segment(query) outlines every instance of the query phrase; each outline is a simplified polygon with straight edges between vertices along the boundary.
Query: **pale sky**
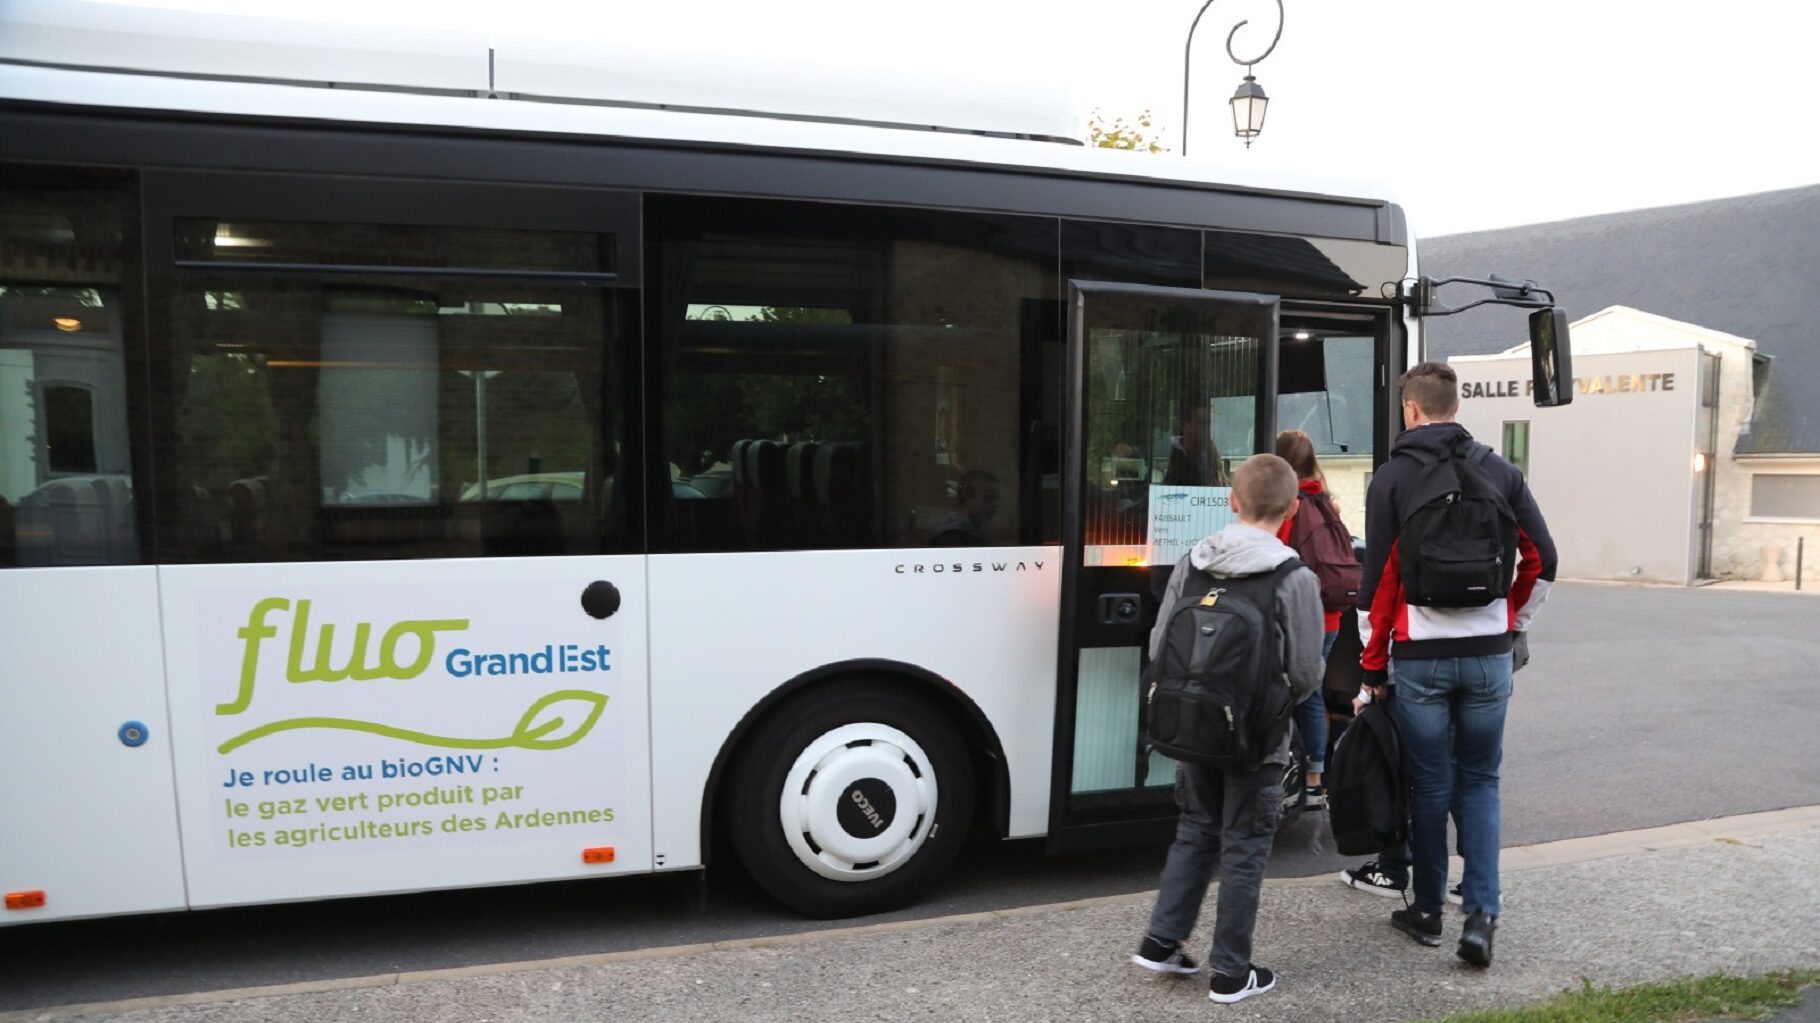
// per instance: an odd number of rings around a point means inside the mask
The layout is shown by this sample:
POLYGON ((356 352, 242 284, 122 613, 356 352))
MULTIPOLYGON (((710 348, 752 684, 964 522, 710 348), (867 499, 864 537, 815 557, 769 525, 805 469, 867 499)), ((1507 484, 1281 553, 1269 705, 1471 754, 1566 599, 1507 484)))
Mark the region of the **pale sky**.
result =
MULTIPOLYGON (((1225 35, 1240 18, 1252 21, 1233 43, 1242 58, 1262 50, 1276 26, 1275 0, 1213 0, 1196 35, 1191 145, 1195 157, 1367 177, 1388 183, 1404 203, 1417 234, 1435 235, 1820 183, 1814 126, 1820 119, 1814 40, 1820 37, 1820 5, 1806 0, 1529 0, 1522 4, 1460 0, 1284 0, 1287 22, 1278 49, 1254 71, 1272 99, 1265 131, 1249 152, 1232 136, 1228 99, 1244 72, 1225 55, 1225 35)), ((990 61, 1015 74, 1067 86, 1082 106, 1129 117, 1148 107, 1156 113, 1165 146, 1180 151, 1182 42, 1201 0, 934 0, 881 5, 831 0, 636 0, 133 0, 163 6, 627 41, 645 38, 715 51, 760 48, 781 59, 874 55, 941 69, 990 61)), ((1131 159, 1175 159, 1175 153, 1131 159)))

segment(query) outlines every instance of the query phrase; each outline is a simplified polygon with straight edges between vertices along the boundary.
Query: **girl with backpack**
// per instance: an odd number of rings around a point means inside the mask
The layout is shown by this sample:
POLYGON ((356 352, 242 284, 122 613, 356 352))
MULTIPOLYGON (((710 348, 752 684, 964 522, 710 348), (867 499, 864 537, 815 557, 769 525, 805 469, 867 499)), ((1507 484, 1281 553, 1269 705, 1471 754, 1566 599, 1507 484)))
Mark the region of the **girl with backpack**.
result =
MULTIPOLYGON (((1328 493, 1311 438, 1300 430, 1287 430, 1276 436, 1275 453, 1289 463, 1298 478, 1299 492, 1293 516, 1283 522, 1277 538, 1296 552, 1302 562, 1314 571, 1320 586, 1323 609, 1323 663, 1332 652, 1343 611, 1355 603, 1361 579, 1361 569, 1354 552, 1353 541, 1328 493)), ((1296 707, 1295 717, 1308 757, 1306 784, 1307 806, 1311 809, 1325 807, 1324 773, 1328 731, 1325 703, 1319 690, 1296 707)))

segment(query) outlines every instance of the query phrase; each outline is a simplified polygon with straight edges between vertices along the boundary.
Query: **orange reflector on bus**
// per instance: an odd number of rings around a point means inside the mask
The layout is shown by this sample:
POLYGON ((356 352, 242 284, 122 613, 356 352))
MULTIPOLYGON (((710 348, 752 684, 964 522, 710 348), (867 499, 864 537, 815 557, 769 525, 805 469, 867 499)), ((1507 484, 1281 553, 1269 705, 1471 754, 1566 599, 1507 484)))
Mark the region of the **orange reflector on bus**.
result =
POLYGON ((20 910, 45 906, 46 897, 44 890, 26 890, 6 893, 4 899, 6 910, 20 910))
POLYGON ((615 847, 595 847, 593 848, 586 848, 581 852, 584 863, 594 864, 611 863, 615 860, 615 847))

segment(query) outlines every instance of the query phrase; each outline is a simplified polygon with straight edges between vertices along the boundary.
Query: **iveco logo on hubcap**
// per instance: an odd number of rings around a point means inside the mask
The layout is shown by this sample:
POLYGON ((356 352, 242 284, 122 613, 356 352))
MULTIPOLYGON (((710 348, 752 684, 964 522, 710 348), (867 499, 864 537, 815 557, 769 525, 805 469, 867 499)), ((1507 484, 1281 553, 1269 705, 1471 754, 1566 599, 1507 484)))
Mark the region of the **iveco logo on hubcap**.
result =
POLYGON ((861 811, 876 829, 882 830, 886 823, 883 818, 878 815, 871 803, 858 788, 851 791, 851 799, 857 804, 861 811))
POLYGON ((895 796, 889 786, 879 779, 867 778, 856 781, 847 788, 840 798, 837 808, 837 817, 842 828, 849 834, 858 838, 870 837, 886 829, 890 824, 895 812, 895 796))

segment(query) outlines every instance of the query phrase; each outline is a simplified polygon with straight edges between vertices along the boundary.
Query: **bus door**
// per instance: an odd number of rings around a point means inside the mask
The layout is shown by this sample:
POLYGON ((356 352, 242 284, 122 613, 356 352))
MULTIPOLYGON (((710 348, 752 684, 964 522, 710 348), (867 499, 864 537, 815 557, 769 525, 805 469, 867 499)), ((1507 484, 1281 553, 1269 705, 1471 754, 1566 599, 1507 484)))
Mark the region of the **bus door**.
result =
POLYGON ((158 573, 173 748, 190 905, 204 906, 589 876, 651 868, 642 441, 639 431, 637 196, 631 193, 377 179, 159 171, 144 175, 158 573))
POLYGON ((1129 843, 1148 827, 1161 838, 1174 825, 1173 764, 1146 744, 1141 675, 1147 661, 1147 642, 1170 571, 1195 542, 1234 520, 1229 505, 1231 473, 1247 456, 1270 449, 1275 436, 1279 301, 1269 295, 1072 281, 1069 288, 1068 381, 1064 420, 1063 507, 1064 564, 1050 834, 1052 849, 1129 843))

